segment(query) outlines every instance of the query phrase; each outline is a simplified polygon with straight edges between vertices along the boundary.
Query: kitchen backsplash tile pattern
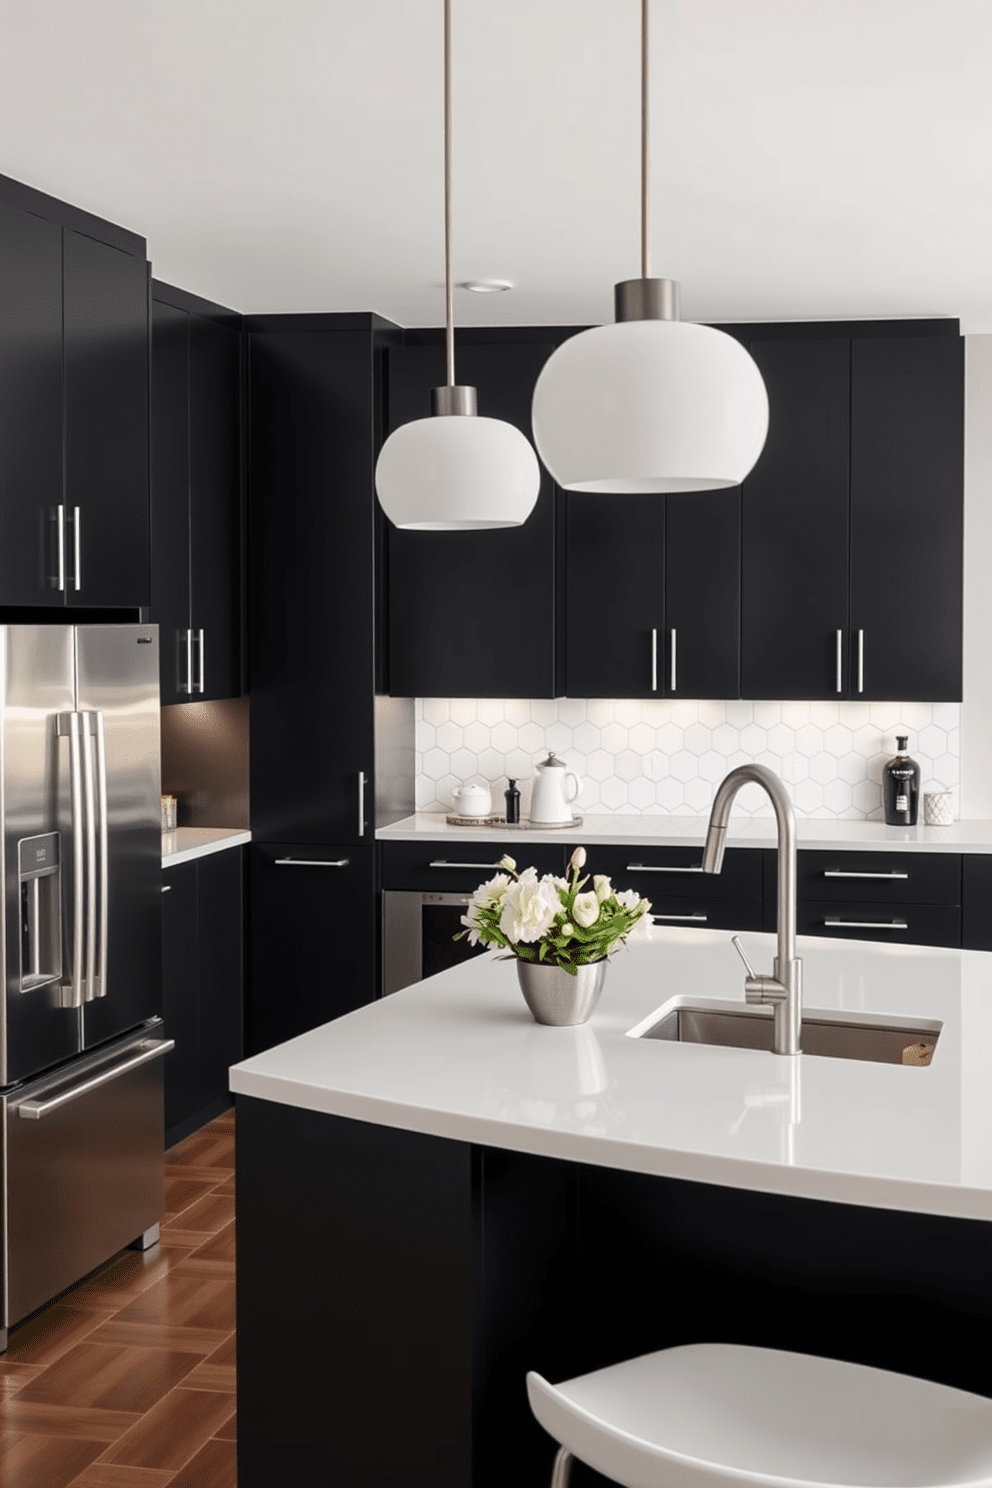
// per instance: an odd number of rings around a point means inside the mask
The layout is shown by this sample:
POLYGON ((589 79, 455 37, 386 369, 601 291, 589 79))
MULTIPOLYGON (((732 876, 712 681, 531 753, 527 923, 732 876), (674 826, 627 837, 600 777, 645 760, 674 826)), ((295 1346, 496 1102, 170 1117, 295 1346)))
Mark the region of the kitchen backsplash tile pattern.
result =
MULTIPOLYGON (((693 702, 646 700, 420 699, 416 703, 417 810, 451 811, 454 787, 476 777, 493 785, 494 810, 501 809, 507 775, 517 778, 526 816, 534 767, 552 748, 583 781, 576 812, 707 816, 715 787, 731 767, 751 761, 768 765, 789 784, 798 817, 882 820, 882 767, 895 750, 896 732, 909 734, 909 752, 921 765, 922 789, 959 790, 960 704, 824 702, 693 702)), ((759 787, 747 786, 734 807, 751 816, 771 815, 771 805, 759 787)))

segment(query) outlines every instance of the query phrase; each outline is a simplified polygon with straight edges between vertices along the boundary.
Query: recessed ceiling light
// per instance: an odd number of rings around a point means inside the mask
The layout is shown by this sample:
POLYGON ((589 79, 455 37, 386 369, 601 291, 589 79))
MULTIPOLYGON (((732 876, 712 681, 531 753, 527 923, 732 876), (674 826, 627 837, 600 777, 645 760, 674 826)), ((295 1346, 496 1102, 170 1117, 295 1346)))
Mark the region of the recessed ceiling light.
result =
POLYGON ((488 279, 486 280, 471 280, 458 282, 457 287, 469 291, 483 294, 498 293, 513 289, 513 282, 506 280, 488 279))

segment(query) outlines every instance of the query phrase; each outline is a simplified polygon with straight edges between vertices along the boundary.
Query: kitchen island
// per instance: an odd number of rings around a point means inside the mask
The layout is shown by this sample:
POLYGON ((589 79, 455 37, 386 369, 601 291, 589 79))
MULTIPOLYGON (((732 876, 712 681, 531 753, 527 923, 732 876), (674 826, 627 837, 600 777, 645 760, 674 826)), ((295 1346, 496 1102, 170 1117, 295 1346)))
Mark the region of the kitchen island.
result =
MULTIPOLYGON (((992 1316, 992 958, 976 953, 803 940, 806 1007, 921 1019, 942 1024, 931 1066, 920 1068, 659 1042, 629 1035, 672 997, 743 1000, 742 975, 726 934, 670 930, 617 956, 591 1023, 579 1029, 539 1028, 525 1011, 512 966, 486 955, 234 1067, 230 1081, 238 1099, 239 1483, 312 1483, 317 1462, 337 1486, 464 1488, 547 1484, 553 1446, 530 1421, 522 1381, 529 1366, 555 1378, 665 1344, 720 1339, 808 1350, 906 1370, 992 1395, 992 1367, 969 1344, 992 1316)), ((771 937, 747 938, 759 968, 771 961, 771 937)))

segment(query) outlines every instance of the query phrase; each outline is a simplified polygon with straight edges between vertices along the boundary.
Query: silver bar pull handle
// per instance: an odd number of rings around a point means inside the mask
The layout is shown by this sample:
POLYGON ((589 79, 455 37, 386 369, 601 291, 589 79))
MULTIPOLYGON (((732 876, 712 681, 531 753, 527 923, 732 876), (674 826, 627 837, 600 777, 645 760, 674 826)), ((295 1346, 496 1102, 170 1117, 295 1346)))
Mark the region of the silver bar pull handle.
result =
POLYGON ((658 633, 657 628, 653 628, 651 634, 651 690, 656 693, 658 689, 658 633))
POLYGON ((85 818, 86 901, 85 922, 85 976, 83 999, 87 1003, 93 999, 96 980, 97 926, 97 843, 96 794, 94 776, 94 753, 90 729, 91 715, 83 713, 82 718, 83 791, 85 818))
POLYGON ((64 504, 60 504, 57 508, 57 587, 60 592, 64 592, 66 585, 65 550, 65 515, 66 509, 64 504))
POLYGON ((836 632, 836 691, 838 695, 843 691, 843 631, 839 628, 836 632))
POLYGON ((889 921, 871 920, 856 920, 837 917, 826 917, 822 923, 826 926, 837 927, 883 929, 904 930, 908 928, 907 921, 900 919, 893 919, 889 921))
POLYGON ((823 872, 823 878, 838 879, 886 880, 908 880, 910 875, 905 871, 876 871, 832 870, 828 869, 823 872))
POLYGON ((192 629, 187 629, 185 633, 186 637, 186 659, 187 665, 186 674, 185 691, 188 695, 192 695, 193 689, 193 634, 192 629))
POLYGON ((706 914, 700 913, 685 913, 683 914, 652 914, 650 918, 656 922, 681 922, 706 923, 708 918, 706 914))
POLYGON ((195 689, 197 693, 203 694, 205 690, 205 656, 204 631, 201 627, 197 632, 198 642, 199 666, 199 674, 195 689))
POLYGON ((864 689, 864 629, 859 629, 857 635, 857 664, 858 670, 857 689, 859 693, 863 693, 864 689))
POLYGON ((103 998, 107 992, 108 923, 109 911, 109 860, 107 775, 104 713, 98 710, 89 715, 93 722, 96 746, 97 838, 97 851, 98 869, 97 874, 98 902, 97 922, 98 944, 96 980, 91 985, 91 998, 103 998))
POLYGON ((84 827, 80 714, 73 712, 59 716, 59 734, 68 738, 70 771, 70 800, 72 843, 72 951, 70 980, 60 985, 60 1005, 65 1008, 79 1008, 83 1002, 85 869, 84 850, 84 827))
POLYGON ((81 588, 81 511, 79 506, 73 506, 73 536, 74 558, 74 589, 78 592, 81 588))
POLYGON ((365 834, 365 793, 366 777, 364 771, 359 771, 358 776, 358 836, 362 838, 365 834))
POLYGON ((502 867, 502 863, 486 863, 461 861, 455 862, 444 860, 436 860, 429 863, 428 867, 434 869, 448 869, 463 868, 477 870, 495 870, 502 867))
POLYGON ((163 894, 172 891, 172 885, 164 885, 160 887, 163 894))
POLYGON ((671 873, 685 873, 700 874, 704 871, 701 864, 693 865, 645 865, 637 863, 626 864, 626 872, 671 873))
POLYGON ((175 1047, 175 1041, 171 1039, 145 1040, 139 1052, 107 1068, 102 1070, 48 1099, 27 1100, 16 1107, 19 1116, 26 1119, 40 1119, 81 1097, 105 1085, 148 1062, 163 1056, 175 1047))
POLYGON ((275 866, 314 866, 326 868, 340 868, 348 866, 350 860, 346 858, 341 860, 307 860, 288 857, 274 860, 275 866))
POLYGON ((670 638, 670 691, 674 694, 677 690, 677 630, 672 626, 670 638))

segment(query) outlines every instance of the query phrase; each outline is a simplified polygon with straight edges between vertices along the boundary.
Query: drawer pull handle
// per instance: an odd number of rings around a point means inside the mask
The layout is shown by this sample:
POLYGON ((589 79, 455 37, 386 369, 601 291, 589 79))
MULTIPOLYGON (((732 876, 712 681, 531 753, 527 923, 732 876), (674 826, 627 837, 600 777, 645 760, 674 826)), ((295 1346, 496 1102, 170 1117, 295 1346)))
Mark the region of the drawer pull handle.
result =
POLYGON ((824 870, 823 878, 844 879, 883 880, 909 880, 909 872, 899 871, 865 871, 843 870, 824 870))
POLYGON ((661 921, 677 921, 682 922, 707 923, 707 915, 703 913, 686 913, 684 914, 655 914, 650 917, 656 922, 661 921))
POLYGON ((888 921, 850 920, 837 917, 826 917, 823 922, 825 926, 835 927, 904 930, 908 928, 907 921, 895 919, 888 921))
POLYGON ((451 862, 444 860, 431 861, 428 866, 433 869, 447 869, 462 868, 478 870, 498 869, 502 867, 502 863, 455 862, 451 862))
POLYGON ((307 860, 291 858, 274 859, 275 866, 316 866, 326 868, 339 868, 348 866, 349 859, 335 860, 307 860))
POLYGON ((626 872, 677 873, 686 873, 701 874, 703 870, 701 863, 696 865, 647 865, 635 863, 626 865, 626 872))

